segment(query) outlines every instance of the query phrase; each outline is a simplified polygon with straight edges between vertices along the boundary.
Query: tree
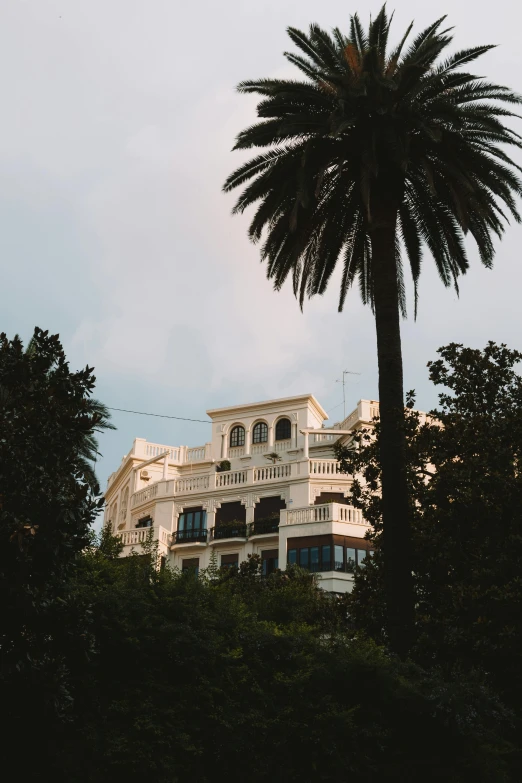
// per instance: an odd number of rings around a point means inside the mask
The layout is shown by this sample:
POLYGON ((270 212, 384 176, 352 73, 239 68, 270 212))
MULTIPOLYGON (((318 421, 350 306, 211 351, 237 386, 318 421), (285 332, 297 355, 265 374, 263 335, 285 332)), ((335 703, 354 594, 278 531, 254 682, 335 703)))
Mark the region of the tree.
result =
POLYGON ((476 241, 482 263, 490 268, 494 252, 492 235, 502 236, 506 211, 519 221, 514 197, 522 192, 514 165, 501 145, 521 146, 519 137, 502 123, 513 114, 501 104, 520 104, 520 98, 508 89, 461 70, 492 47, 479 46, 439 59, 452 40, 449 29, 442 29, 444 17, 423 31, 405 48, 411 25, 398 45, 388 52, 389 23, 384 6, 366 32, 355 14, 351 19, 349 36, 335 28, 331 35, 313 23, 308 34, 289 27, 288 34, 301 53, 284 55, 304 74, 305 80, 265 79, 241 82, 239 92, 261 95, 257 110, 261 121, 238 134, 235 149, 263 148, 261 153, 238 168, 225 182, 225 192, 244 186, 234 210, 238 214, 254 203, 258 205, 248 233, 254 243, 265 237, 260 255, 277 290, 291 275, 295 294, 302 307, 305 297, 324 293, 339 258, 343 264, 339 310, 353 282, 358 279, 363 301, 372 307, 376 322, 381 430, 379 459, 382 467, 383 522, 386 539, 386 586, 388 597, 388 632, 393 649, 404 654, 410 647, 413 609, 408 498, 405 459, 403 378, 399 312, 406 313, 401 252, 406 252, 415 286, 415 308, 423 245, 430 251, 444 285, 455 284, 469 266, 462 236, 469 232, 476 241))
POLYGON ((321 608, 336 601, 319 589, 313 576, 296 568, 261 579, 257 557, 213 579, 187 571, 155 570, 151 560, 139 556, 117 559, 118 544, 106 532, 101 547, 85 551, 73 576, 72 589, 78 603, 90 606, 95 653, 74 670, 75 718, 61 735, 55 762, 67 783, 95 783, 124 779, 132 783, 152 775, 158 783, 192 780, 208 783, 217 779, 297 783, 315 777, 325 782, 341 780, 375 783, 409 780, 493 783, 509 780, 504 756, 512 746, 502 735, 509 729, 509 715, 495 697, 466 678, 453 682, 388 656, 372 642, 350 639, 334 617, 321 608))
MULTIPOLYGON (((58 337, 35 328, 30 350, 26 352, 18 336, 10 341, 4 333, 0 336, 0 685, 5 712, 9 717, 9 732, 4 734, 4 744, 17 754, 27 751, 28 725, 57 726, 71 709, 69 671, 75 660, 85 655, 89 646, 85 613, 77 611, 67 586, 78 557, 91 540, 90 528, 104 502, 97 495, 91 467, 85 460, 96 447, 94 432, 108 425, 97 404, 93 404, 91 397, 95 379, 91 368, 71 373, 58 337)), ((31 735, 32 758, 44 757, 50 748, 49 735, 41 742, 42 734, 37 731, 31 735)))
MULTIPOLYGON (((412 409, 406 419, 409 490, 415 506, 413 522, 413 562, 416 604, 417 641, 411 653, 421 665, 441 667, 446 673, 480 668, 505 702, 522 714, 522 487, 522 380, 515 370, 522 354, 491 342, 482 351, 451 344, 439 349, 440 359, 429 363, 431 381, 448 389, 439 395, 440 406, 425 423, 412 409)), ((375 436, 361 431, 357 436, 358 448, 339 447, 342 468, 357 476, 353 486, 354 500, 374 526, 375 555, 368 567, 356 573, 354 591, 348 600, 350 614, 356 626, 381 643, 387 641, 383 633, 386 597, 383 577, 381 504, 379 495, 380 471, 378 459, 379 426, 375 436)))

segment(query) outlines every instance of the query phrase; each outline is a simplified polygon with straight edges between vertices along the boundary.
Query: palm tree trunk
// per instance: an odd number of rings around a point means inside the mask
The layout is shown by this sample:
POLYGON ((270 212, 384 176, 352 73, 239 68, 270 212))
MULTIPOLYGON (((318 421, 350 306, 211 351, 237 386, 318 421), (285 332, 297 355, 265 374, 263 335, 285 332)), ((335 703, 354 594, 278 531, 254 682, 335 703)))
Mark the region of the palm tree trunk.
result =
POLYGON ((414 604, 412 570, 410 520, 406 468, 406 456, 403 375, 396 257, 395 252, 396 206, 381 202, 372 209, 372 229, 371 236, 374 305, 376 326, 379 380, 380 422, 380 456, 382 475, 382 501, 384 576, 387 612, 387 633, 391 649, 403 658, 409 653, 413 639, 413 612, 414 604))

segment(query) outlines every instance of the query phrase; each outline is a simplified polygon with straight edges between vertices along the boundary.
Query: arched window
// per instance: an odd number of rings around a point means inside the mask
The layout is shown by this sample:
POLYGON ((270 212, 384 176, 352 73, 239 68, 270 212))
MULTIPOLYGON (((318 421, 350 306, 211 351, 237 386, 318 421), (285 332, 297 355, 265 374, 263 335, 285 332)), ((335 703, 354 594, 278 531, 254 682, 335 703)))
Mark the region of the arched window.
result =
POLYGON ((232 428, 230 435, 230 447, 244 446, 245 442, 245 428, 239 425, 232 428))
POLYGON ((283 418, 278 421, 276 425, 275 432, 275 440, 278 441, 287 440, 291 438, 291 421, 287 418, 283 418))
POLYGON ((253 439, 252 441, 254 444, 259 443, 264 443, 268 441, 268 427, 266 423, 262 422, 258 422, 253 429, 253 439))

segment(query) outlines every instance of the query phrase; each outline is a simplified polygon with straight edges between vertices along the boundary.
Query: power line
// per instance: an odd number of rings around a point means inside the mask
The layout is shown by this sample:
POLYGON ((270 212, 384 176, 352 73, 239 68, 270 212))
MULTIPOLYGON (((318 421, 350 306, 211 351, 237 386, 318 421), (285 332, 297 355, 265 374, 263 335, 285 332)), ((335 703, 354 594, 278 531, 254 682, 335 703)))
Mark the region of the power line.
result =
POLYGON ((183 417, 142 412, 125 409, 115 408, 107 406, 108 410, 116 411, 125 412, 137 415, 141 415, 155 417, 195 422, 210 424, 211 422, 207 420, 202 420, 183 417))

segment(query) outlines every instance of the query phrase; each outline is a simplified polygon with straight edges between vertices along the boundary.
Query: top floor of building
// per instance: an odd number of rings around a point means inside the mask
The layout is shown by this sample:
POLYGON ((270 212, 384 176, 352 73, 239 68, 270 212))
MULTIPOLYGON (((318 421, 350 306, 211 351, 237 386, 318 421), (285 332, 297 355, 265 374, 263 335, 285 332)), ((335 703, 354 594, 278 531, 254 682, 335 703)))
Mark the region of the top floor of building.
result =
MULTIPOLYGON (((153 443, 141 438, 136 438, 129 452, 124 456, 120 465, 109 477, 105 494, 108 505, 131 477, 130 492, 134 495, 160 481, 175 480, 174 494, 185 494, 191 484, 196 490, 211 486, 203 478, 215 475, 214 485, 224 487, 231 483, 253 483, 266 478, 264 468, 275 465, 289 477, 292 473, 291 463, 334 459, 333 447, 336 441, 355 428, 368 424, 378 415, 378 401, 360 400, 356 408, 342 421, 327 428, 328 415, 312 393, 298 396, 208 410, 210 435, 209 440, 202 445, 190 446, 153 443)), ((330 471, 330 466, 325 464, 324 470, 330 471)))

